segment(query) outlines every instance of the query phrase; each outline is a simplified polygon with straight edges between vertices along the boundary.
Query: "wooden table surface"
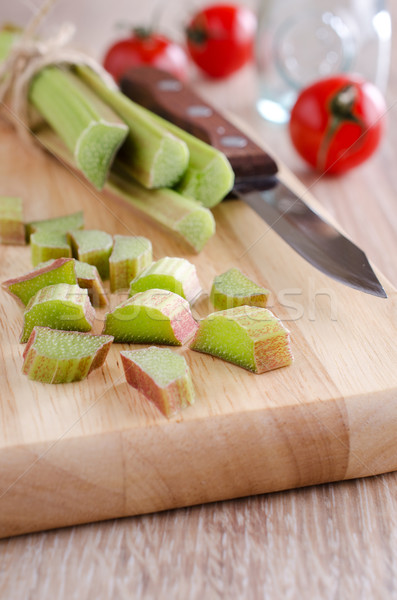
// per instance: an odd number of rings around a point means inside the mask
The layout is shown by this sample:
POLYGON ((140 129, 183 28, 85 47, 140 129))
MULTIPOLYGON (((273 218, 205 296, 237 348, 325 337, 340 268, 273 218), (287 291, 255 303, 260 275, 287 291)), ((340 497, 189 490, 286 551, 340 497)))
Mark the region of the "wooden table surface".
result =
MULTIPOLYGON (((352 598, 397 598, 397 472, 381 476, 314 487, 118 520, 23 536, 0 541, 0 598, 18 600, 68 599, 87 600, 146 598, 167 599, 265 598, 271 600, 305 598, 326 600, 352 598)), ((209 99, 234 111, 255 129, 301 179, 393 284, 397 286, 397 47, 395 43, 387 100, 389 108, 387 134, 378 153, 362 167, 339 178, 321 178, 308 171, 292 150, 283 128, 266 123, 257 116, 253 107, 255 76, 252 69, 248 69, 221 85, 198 81, 197 86, 209 99)), ((395 28, 397 24, 397 7, 390 2, 395 28)))

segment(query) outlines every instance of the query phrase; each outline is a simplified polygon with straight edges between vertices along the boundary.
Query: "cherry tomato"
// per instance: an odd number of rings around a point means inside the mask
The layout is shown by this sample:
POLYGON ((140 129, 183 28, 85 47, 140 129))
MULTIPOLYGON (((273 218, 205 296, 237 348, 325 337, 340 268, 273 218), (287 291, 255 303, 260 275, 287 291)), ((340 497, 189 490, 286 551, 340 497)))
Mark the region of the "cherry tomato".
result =
POLYGON ((333 173, 341 173, 364 162, 377 149, 384 130, 386 107, 383 96, 374 85, 357 76, 339 75, 318 81, 301 91, 291 112, 289 130, 292 141, 299 154, 311 165, 322 172, 333 173))
POLYGON ((181 46, 162 35, 144 29, 136 28, 129 38, 118 41, 109 48, 104 58, 103 64, 106 69, 118 83, 125 71, 132 67, 144 64, 151 65, 166 71, 183 81, 187 79, 188 67, 188 58, 186 52, 181 46))
POLYGON ((224 4, 210 6, 195 14, 186 30, 187 46, 193 60, 200 69, 210 76, 216 78, 228 77, 252 59, 257 20, 253 12, 244 6, 224 4))

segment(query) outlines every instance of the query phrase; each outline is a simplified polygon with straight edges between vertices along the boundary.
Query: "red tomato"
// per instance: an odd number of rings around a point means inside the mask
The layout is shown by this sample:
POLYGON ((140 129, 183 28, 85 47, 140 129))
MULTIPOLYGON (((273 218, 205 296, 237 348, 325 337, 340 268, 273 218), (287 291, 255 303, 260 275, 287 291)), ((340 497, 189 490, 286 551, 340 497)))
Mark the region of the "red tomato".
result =
POLYGON ((186 30, 188 49, 194 62, 208 75, 215 78, 227 77, 239 69, 252 59, 257 20, 253 12, 246 7, 223 4, 209 6, 196 14, 191 21, 186 30))
POLYGON ((186 53, 182 47, 164 36, 144 29, 135 29, 130 37, 117 42, 109 48, 103 60, 103 64, 105 68, 114 78, 118 83, 126 70, 135 66, 145 64, 154 66, 170 73, 181 80, 186 80, 188 71, 188 58, 186 53))
POLYGON ((333 173, 341 173, 365 161, 375 150, 378 146, 384 130, 386 106, 383 96, 374 85, 357 76, 340 75, 318 81, 301 91, 291 113, 289 130, 292 141, 299 154, 311 165, 322 172, 333 173))

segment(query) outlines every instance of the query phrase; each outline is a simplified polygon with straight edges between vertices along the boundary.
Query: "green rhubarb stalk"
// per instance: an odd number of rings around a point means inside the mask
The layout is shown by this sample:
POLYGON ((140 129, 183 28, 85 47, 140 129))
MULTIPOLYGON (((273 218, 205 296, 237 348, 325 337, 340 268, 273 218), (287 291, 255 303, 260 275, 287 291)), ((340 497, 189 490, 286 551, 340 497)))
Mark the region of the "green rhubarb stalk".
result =
MULTIPOLYGON (((182 177, 176 184, 177 190, 185 196, 200 202, 204 206, 210 208, 218 204, 228 193, 232 189, 234 182, 234 173, 228 160, 223 153, 145 108, 134 102, 119 92, 115 92, 107 87, 92 70, 84 66, 78 66, 76 69, 79 76, 97 92, 126 122, 130 127, 130 140, 142 131, 144 140, 148 139, 148 132, 160 128, 185 143, 189 153, 189 161, 182 177)), ((161 183, 157 186, 149 184, 137 175, 130 165, 132 175, 147 187, 169 187, 176 183, 170 181, 161 183)), ((136 136, 137 143, 141 147, 141 152, 147 152, 145 144, 136 136)), ((128 149, 128 141, 124 147, 128 149)), ((175 160, 170 158, 168 162, 175 160)))
POLYGON ((112 90, 88 67, 79 65, 75 67, 75 73, 117 113, 129 127, 129 133, 120 155, 123 161, 129 169, 132 176, 144 186, 150 188, 172 187, 180 180, 187 168, 189 159, 189 153, 186 143, 174 135, 162 125, 154 121, 150 113, 118 91, 112 90))
POLYGON ((30 85, 29 100, 39 113, 52 127, 73 154, 77 166, 91 183, 98 189, 102 189, 115 154, 127 136, 128 128, 126 124, 77 77, 68 71, 55 66, 43 68, 35 77, 30 85))
MULTIPOLYGON (((211 211, 192 200, 171 189, 165 188, 154 190, 146 189, 130 177, 122 164, 116 161, 104 190, 109 197, 122 199, 170 233, 176 235, 196 251, 200 252, 206 243, 215 234, 215 221, 211 211)), ((36 131, 36 137, 53 155, 57 156, 72 168, 76 169, 75 161, 68 150, 55 134, 48 127, 36 131)))
POLYGON ((201 251, 206 243, 215 234, 215 220, 210 210, 200 205, 192 199, 188 198, 173 190, 166 188, 155 190, 148 190, 138 184, 117 164, 117 171, 112 172, 104 190, 112 195, 121 198, 138 210, 155 221, 169 232, 179 237, 197 252, 201 251))
POLYGON ((233 187, 234 181, 234 172, 225 154, 156 114, 143 107, 141 108, 157 123, 186 143, 189 150, 189 163, 184 175, 175 188, 182 194, 199 202, 204 206, 210 208, 220 203, 233 187))

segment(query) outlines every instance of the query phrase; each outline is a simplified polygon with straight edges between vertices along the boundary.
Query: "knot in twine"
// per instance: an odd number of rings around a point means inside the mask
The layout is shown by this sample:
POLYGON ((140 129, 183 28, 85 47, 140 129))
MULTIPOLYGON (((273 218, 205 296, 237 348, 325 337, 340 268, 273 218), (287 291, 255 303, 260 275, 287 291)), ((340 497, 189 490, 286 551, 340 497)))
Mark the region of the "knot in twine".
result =
POLYGON ((75 33, 75 26, 69 22, 62 26, 54 37, 43 40, 33 39, 33 34, 26 32, 14 43, 7 57, 0 65, 0 100, 5 118, 14 126, 19 136, 28 143, 32 143, 32 137, 29 132, 29 86, 34 76, 41 70, 49 65, 78 64, 88 66, 100 76, 108 87, 118 89, 113 79, 97 61, 83 52, 68 46, 75 33))

